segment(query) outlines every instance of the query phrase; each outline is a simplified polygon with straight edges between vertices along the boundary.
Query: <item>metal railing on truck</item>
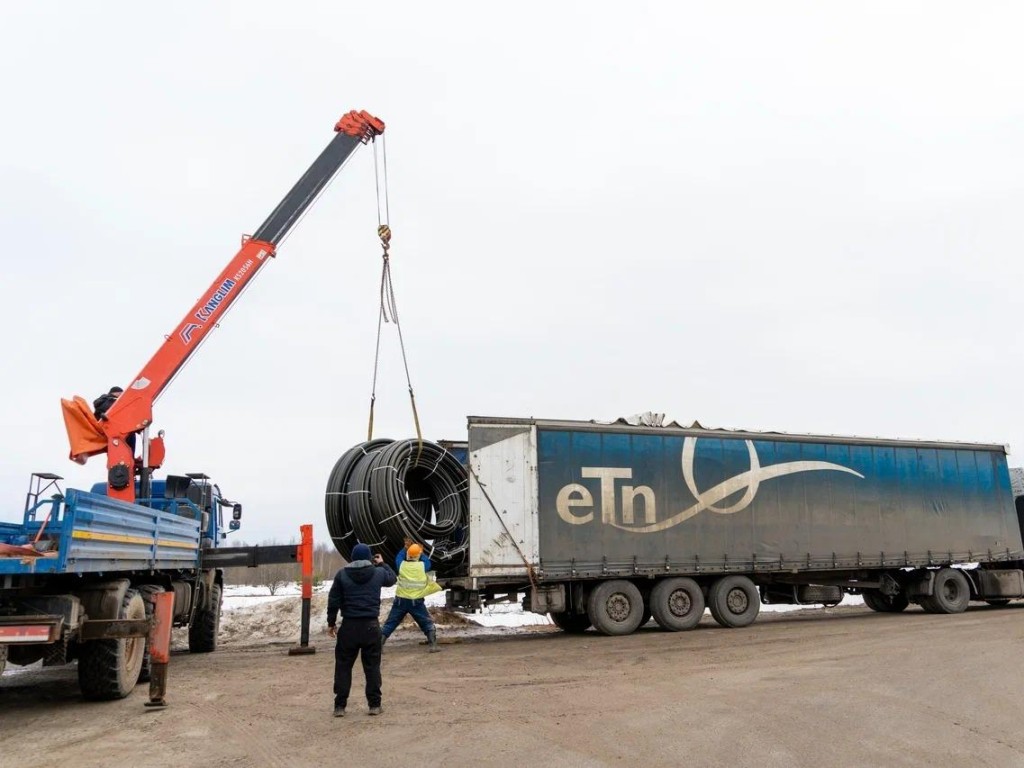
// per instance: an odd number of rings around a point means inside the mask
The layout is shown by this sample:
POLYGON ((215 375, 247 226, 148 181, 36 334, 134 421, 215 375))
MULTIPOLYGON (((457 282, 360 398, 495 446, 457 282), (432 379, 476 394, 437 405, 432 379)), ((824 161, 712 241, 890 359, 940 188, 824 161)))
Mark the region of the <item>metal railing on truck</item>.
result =
POLYGON ((198 568, 199 562, 202 511, 192 502, 184 498, 167 499, 163 498, 141 499, 135 504, 123 502, 101 495, 71 489, 65 494, 56 493, 48 498, 30 497, 21 523, 0 523, 0 574, 89 573, 96 572, 198 568))

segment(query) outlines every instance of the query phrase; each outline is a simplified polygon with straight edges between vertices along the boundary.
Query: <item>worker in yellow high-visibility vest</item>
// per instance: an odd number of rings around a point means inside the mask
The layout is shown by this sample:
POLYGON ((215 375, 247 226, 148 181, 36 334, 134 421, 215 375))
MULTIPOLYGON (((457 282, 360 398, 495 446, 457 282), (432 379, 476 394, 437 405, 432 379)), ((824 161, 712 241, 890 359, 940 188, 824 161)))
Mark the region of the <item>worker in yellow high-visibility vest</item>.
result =
POLYGON ((382 629, 382 646, 399 625, 406 615, 411 615, 428 640, 430 652, 436 652, 440 650, 437 644, 436 629, 423 599, 428 595, 441 590, 440 586, 427 576, 427 563, 420 559, 424 549, 417 543, 411 543, 397 559, 399 564, 396 594, 388 617, 382 629))

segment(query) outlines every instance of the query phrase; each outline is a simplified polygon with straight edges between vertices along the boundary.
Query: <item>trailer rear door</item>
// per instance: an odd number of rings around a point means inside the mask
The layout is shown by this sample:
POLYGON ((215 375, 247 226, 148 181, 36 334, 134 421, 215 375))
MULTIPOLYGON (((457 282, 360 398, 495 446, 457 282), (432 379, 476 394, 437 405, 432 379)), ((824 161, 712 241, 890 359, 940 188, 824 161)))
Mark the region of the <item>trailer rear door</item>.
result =
POLYGON ((527 577, 527 563, 534 568, 538 563, 538 506, 536 452, 536 428, 528 424, 476 424, 471 422, 469 427, 470 505, 470 577, 527 577))

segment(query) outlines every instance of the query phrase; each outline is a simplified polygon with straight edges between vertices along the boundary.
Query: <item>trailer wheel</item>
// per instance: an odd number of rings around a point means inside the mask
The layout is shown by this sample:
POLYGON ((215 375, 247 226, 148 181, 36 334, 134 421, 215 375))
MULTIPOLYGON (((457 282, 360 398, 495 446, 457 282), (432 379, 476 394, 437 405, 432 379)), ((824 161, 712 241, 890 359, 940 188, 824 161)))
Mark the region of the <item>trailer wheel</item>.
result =
POLYGON ((554 624, 563 631, 570 634, 581 634, 591 627, 591 622, 588 614, 582 614, 566 612, 549 614, 554 624))
POLYGON ((734 575, 720 578, 713 583, 710 589, 707 602, 714 619, 723 627, 734 628, 747 626, 754 622, 759 612, 760 596, 755 584, 747 577, 734 575))
POLYGON ((887 595, 876 589, 865 589, 862 594, 865 605, 870 609, 877 612, 901 612, 908 607, 909 601, 902 592, 893 596, 887 595))
POLYGON ((196 611, 192 624, 189 628, 189 650, 193 653, 204 653, 216 651, 221 609, 221 588, 220 584, 214 584, 211 590, 209 603, 208 607, 196 611))
POLYGON ((692 629, 698 624, 705 610, 705 600, 700 586, 690 578, 680 577, 659 580, 651 592, 651 610, 656 622, 663 628, 670 631, 680 631, 692 629))
POLYGON ((644 612, 644 604, 641 592, 633 583, 625 580, 612 580, 601 583, 592 590, 588 599, 588 615, 593 626, 601 633, 607 635, 625 635, 634 632, 638 627, 644 612))
MULTIPOLYGON (((123 698, 129 694, 138 682, 145 650, 145 637, 133 637, 116 640, 94 640, 81 644, 78 653, 78 678, 83 697, 90 700, 109 700, 123 698)), ((123 620, 142 620, 146 618, 145 601, 136 589, 129 589, 125 592, 117 618, 123 620)))
POLYGON ((970 589, 967 579, 959 570, 946 567, 939 570, 934 577, 932 595, 925 597, 921 602, 922 608, 930 613, 953 614, 964 612, 968 606, 970 599, 970 589))

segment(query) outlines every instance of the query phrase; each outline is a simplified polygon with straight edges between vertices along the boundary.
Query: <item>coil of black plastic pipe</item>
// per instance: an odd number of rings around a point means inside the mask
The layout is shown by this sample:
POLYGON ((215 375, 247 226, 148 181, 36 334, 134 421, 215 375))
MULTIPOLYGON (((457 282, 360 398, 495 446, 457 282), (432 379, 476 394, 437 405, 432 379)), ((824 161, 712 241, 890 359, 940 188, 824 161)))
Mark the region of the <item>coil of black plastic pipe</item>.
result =
POLYGON ((468 473, 458 459, 439 445, 426 441, 376 439, 353 446, 338 459, 329 477, 325 500, 326 519, 333 543, 347 561, 355 544, 366 543, 390 565, 407 538, 421 544, 439 576, 449 573, 463 561, 468 544, 468 473))

